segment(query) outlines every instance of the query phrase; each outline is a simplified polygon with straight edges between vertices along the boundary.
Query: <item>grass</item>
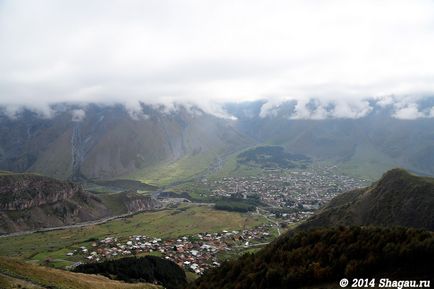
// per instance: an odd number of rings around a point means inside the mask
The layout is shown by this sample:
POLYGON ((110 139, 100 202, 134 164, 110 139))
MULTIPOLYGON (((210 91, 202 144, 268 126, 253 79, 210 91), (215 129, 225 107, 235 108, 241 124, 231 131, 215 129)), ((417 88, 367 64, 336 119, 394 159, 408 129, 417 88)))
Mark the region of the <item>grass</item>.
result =
POLYGON ((198 277, 199 279, 199 275, 196 274, 190 271, 186 271, 185 273, 186 273, 187 282, 189 283, 194 282, 198 277))
POLYGON ((38 285, 34 284, 33 284, 25 280, 23 280, 5 275, 4 275, 0 273, 0 288, 7 289, 15 289, 19 288, 32 289, 43 289, 45 288, 38 285))
POLYGON ((210 186, 208 186, 199 181, 192 180, 190 181, 181 183, 177 185, 170 188, 170 190, 176 193, 188 192, 189 195, 194 199, 202 202, 213 201, 213 199, 209 196, 211 192, 211 190, 210 186))
POLYGON ((1 288, 19 288, 18 284, 25 284, 26 288, 45 288, 53 286, 49 288, 64 289, 92 289, 96 288, 101 289, 151 289, 162 288, 151 284, 141 283, 132 284, 113 280, 97 275, 84 274, 49 268, 33 264, 29 264, 13 258, 0 257, 0 272, 8 275, 8 277, 2 278, 0 276, 0 282, 1 288), (35 285, 26 286, 30 283, 35 285))
POLYGON ((89 246, 94 238, 98 239, 108 236, 126 237, 137 234, 163 238, 175 238, 180 236, 196 234, 202 232, 215 232, 225 230, 235 230, 258 225, 267 221, 262 217, 250 214, 245 214, 233 212, 219 211, 207 206, 198 206, 184 205, 178 208, 138 214, 125 219, 114 220, 104 224, 61 230, 37 233, 0 239, 0 256, 13 256, 40 261, 49 258, 54 260, 74 262, 74 256, 70 257, 66 256, 67 251, 82 246, 89 246))
POLYGON ((257 174, 261 172, 261 169, 257 167, 244 165, 238 162, 238 155, 243 152, 248 150, 250 148, 246 148, 246 149, 239 151, 233 153, 225 157, 223 166, 220 170, 211 175, 212 178, 220 178, 229 176, 233 175, 240 176, 247 176, 257 174))
POLYGON ((396 167, 396 162, 392 159, 386 157, 383 153, 379 152, 374 148, 366 145, 367 146, 357 146, 355 153, 350 160, 346 161, 338 166, 340 170, 344 173, 355 177, 364 178, 372 181, 376 180, 381 177, 384 172, 392 168, 396 167))
MULTIPOLYGON (((210 151, 210 152, 193 155, 189 155, 170 163, 166 163, 143 170, 127 177, 138 180, 142 182, 159 186, 165 186, 175 182, 188 180, 203 173, 206 175, 207 170, 217 157, 222 154, 217 151, 210 151)), ((250 147, 235 152, 224 157, 224 163, 221 169, 206 176, 208 177, 215 178, 225 177, 234 174, 241 176, 248 176, 257 175, 263 171, 260 167, 244 165, 238 163, 237 158, 240 153, 251 149, 250 147)))
POLYGON ((215 152, 209 152, 193 155, 189 155, 173 162, 161 164, 157 166, 139 171, 128 177, 143 182, 159 186, 164 186, 174 182, 189 179, 206 170, 218 154, 215 152))

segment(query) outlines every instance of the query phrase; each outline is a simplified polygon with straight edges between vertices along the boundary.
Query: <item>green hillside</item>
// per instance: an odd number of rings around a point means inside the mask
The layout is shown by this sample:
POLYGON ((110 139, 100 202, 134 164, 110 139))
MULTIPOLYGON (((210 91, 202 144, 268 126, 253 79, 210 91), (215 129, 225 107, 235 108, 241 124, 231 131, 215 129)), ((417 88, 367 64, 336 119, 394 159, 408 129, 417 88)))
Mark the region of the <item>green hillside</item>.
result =
POLYGON ((311 218, 299 226, 301 228, 324 227, 343 225, 367 225, 416 227, 434 230, 434 178, 426 177, 420 177, 413 175, 402 169, 394 169, 384 174, 381 179, 370 187, 342 194, 334 198, 323 208, 311 218))
POLYGON ((391 228, 387 229, 368 227, 341 227, 339 228, 318 229, 293 233, 287 233, 257 253, 245 255, 236 260, 226 262, 220 267, 208 272, 188 287, 195 289, 240 289, 255 288, 259 289, 286 288, 337 288, 341 278, 389 278, 395 280, 429 280, 432 276, 432 271, 434 256, 434 236, 432 232, 414 229, 400 228, 391 228))

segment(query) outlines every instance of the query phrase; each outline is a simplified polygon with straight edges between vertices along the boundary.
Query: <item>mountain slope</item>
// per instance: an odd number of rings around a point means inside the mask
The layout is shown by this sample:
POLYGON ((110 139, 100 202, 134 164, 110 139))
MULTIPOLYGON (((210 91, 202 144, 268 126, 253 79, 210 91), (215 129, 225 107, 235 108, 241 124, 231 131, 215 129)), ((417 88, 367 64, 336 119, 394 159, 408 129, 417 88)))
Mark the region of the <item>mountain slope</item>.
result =
POLYGON ((175 162, 179 160, 199 155, 212 156, 248 145, 250 140, 236 130, 229 120, 215 117, 197 109, 187 109, 180 106, 176 111, 166 112, 161 109, 143 105, 141 113, 132 116, 123 106, 107 106, 89 105, 83 108, 65 105, 58 105, 53 107, 54 112, 52 118, 42 118, 30 111, 24 111, 14 119, 0 113, 0 169, 21 172, 30 171, 61 179, 110 179, 130 175, 148 168, 175 162), (78 110, 83 117, 73 118, 78 110))
POLYGON ((146 256, 142 257, 129 257, 112 260, 107 260, 102 262, 82 264, 76 267, 73 271, 91 274, 100 274, 110 278, 130 282, 143 282, 156 284, 160 284, 168 289, 182 289, 187 283, 186 275, 184 270, 174 262, 155 256, 146 256))
POLYGON ((291 232, 287 233, 257 253, 244 255, 238 259, 223 263, 221 267, 210 270, 188 287, 195 289, 241 289, 254 288, 258 289, 287 288, 338 288, 340 278, 376 278, 377 282, 381 278, 389 278, 393 280, 431 280, 434 255, 434 233, 417 229, 399 228, 386 229, 369 227, 355 227, 349 228, 341 227, 299 232, 295 234, 291 232))
POLYGON ((401 169, 394 169, 384 174, 382 178, 371 186, 367 188, 345 193, 335 198, 320 211, 301 225, 300 228, 324 227, 343 225, 364 225, 395 226, 416 227, 434 230, 434 179, 427 177, 420 177, 412 175, 401 169))
POLYGON ((0 288, 10 289, 15 288, 57 288, 80 289, 108 288, 115 289, 157 289, 162 287, 156 285, 144 283, 131 284, 109 279, 109 278, 97 275, 92 275, 79 273, 75 273, 63 270, 54 269, 32 264, 25 263, 16 259, 3 257, 0 257, 0 288), (20 286, 24 283, 25 287, 20 286), (34 287, 26 287, 30 285, 34 287))
POLYGON ((227 107, 230 113, 238 118, 237 127, 240 131, 262 143, 284 146, 290 152, 308 155, 318 160, 336 164, 345 172, 365 178, 378 179, 384 171, 396 167, 403 167, 422 174, 434 175, 434 118, 407 120, 397 119, 390 116, 391 112, 386 109, 376 106, 372 112, 364 117, 355 119, 349 118, 309 119, 293 119, 294 103, 289 102, 283 103, 272 109, 268 115, 261 115, 263 102, 252 102, 241 104, 234 104, 227 107))
POLYGON ((396 167, 402 167, 421 174, 434 175, 434 117, 411 120, 394 119, 384 108, 377 107, 367 116, 355 119, 348 118, 314 119, 291 119, 295 104, 283 103, 267 115, 261 115, 263 102, 230 104, 226 108, 237 120, 220 118, 206 113, 199 109, 179 106, 172 110, 143 105, 139 113, 129 111, 121 105, 107 106, 92 104, 82 107, 63 104, 53 105, 53 117, 45 118, 25 109, 13 119, 0 111, 0 169, 21 172, 32 171, 56 178, 77 180, 90 179, 106 180, 116 178, 132 178, 166 184, 177 180, 190 178, 205 170, 218 158, 257 145, 276 145, 284 147, 287 153, 307 155, 314 160, 338 165, 342 171, 364 178, 376 179, 386 170, 396 167))
POLYGON ((44 228, 64 226, 83 222, 96 220, 114 215, 151 209, 156 206, 156 201, 148 197, 139 195, 133 192, 104 195, 96 195, 86 191, 79 185, 69 182, 57 180, 39 175, 27 174, 1 173, 0 178, 0 234, 44 228))

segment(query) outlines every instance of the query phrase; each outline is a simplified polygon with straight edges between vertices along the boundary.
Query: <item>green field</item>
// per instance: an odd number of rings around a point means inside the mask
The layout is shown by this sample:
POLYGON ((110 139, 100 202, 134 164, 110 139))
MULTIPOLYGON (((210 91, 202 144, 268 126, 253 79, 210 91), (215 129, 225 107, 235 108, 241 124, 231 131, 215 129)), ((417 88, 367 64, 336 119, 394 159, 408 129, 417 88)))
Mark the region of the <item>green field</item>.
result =
POLYGON ((161 164, 147 169, 142 170, 126 177, 150 184, 161 186, 165 186, 177 182, 191 180, 195 177, 200 176, 214 178, 219 178, 232 175, 243 176, 252 176, 260 174, 264 170, 259 167, 240 163, 238 161, 238 155, 255 147, 250 147, 228 154, 223 154, 217 151, 211 151, 206 153, 202 153, 194 155, 189 155, 173 162, 161 164), (218 156, 222 156, 223 160, 224 160, 223 165, 219 170, 213 171, 208 171, 218 156))
POLYGON ((102 238, 106 236, 127 237, 133 235, 144 235, 163 238, 173 238, 196 234, 202 232, 216 232, 224 230, 238 230, 247 227, 254 227, 267 221, 263 217, 255 215, 214 210, 211 206, 203 206, 184 205, 178 208, 137 214, 128 218, 110 221, 104 224, 46 232, 37 233, 0 239, 0 256, 15 256, 40 262, 50 258, 55 266, 62 267, 76 261, 77 256, 67 257, 66 254, 69 250, 90 244, 93 240, 102 238))
POLYGON ((213 161, 218 154, 217 152, 208 152, 210 153, 203 154, 189 155, 173 162, 161 164, 157 166, 153 166, 152 168, 144 169, 126 177, 150 184, 160 186, 168 185, 174 182, 189 179, 205 171, 213 161))
POLYGON ((338 165, 338 167, 342 173, 355 177, 367 179, 371 181, 374 181, 381 177, 384 172, 397 166, 395 161, 393 159, 387 158, 384 154, 369 146, 359 146, 350 160, 345 161, 345 162, 338 165))

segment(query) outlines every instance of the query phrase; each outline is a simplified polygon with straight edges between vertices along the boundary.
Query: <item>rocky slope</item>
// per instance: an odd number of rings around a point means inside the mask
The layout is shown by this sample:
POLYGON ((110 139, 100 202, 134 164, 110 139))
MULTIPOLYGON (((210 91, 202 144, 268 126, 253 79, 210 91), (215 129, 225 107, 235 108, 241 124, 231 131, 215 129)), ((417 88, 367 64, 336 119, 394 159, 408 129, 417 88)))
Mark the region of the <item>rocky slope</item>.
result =
POLYGON ((343 225, 364 225, 395 226, 416 227, 434 230, 434 178, 415 176, 402 169, 394 169, 384 174, 382 178, 371 186, 367 188, 345 193, 335 198, 320 211, 304 223, 300 225, 300 228, 324 227, 343 225))
POLYGON ((54 178, 79 180, 88 179, 107 180, 117 178, 141 177, 164 167, 179 165, 179 161, 188 163, 181 169, 190 170, 188 178, 203 171, 218 157, 237 152, 257 144, 280 145, 289 153, 307 155, 315 161, 320 160, 337 164, 349 174, 376 179, 385 171, 394 167, 404 167, 415 172, 434 175, 434 118, 425 118, 414 120, 402 120, 391 117, 389 113, 378 107, 366 117, 355 119, 346 118, 313 120, 305 119, 291 119, 291 112, 295 108, 290 103, 281 105, 268 116, 260 116, 262 102, 235 104, 226 108, 237 120, 216 117, 196 108, 188 109, 180 105, 170 112, 161 107, 142 106, 140 113, 132 113, 122 106, 106 106, 91 104, 83 107, 61 104, 53 106, 53 114, 51 118, 41 117, 31 111, 24 110, 12 119, 0 110, 0 169, 21 172, 37 172, 54 178))
POLYGON ((158 206, 157 202, 150 197, 140 195, 134 192, 125 192, 107 195, 102 194, 98 195, 85 191, 80 185, 32 174, 15 174, 3 173, 0 177, 0 234, 62 226, 96 220, 115 215, 135 212, 152 209, 158 206))
POLYGON ((86 197, 86 195, 81 187, 70 182, 62 182, 54 179, 32 174, 7 174, 0 176, 0 195, 1 197, 0 210, 14 211, 28 209, 44 205, 48 205, 67 200, 76 196, 86 197))
POLYGON ((0 169, 18 172, 32 171, 60 179, 71 179, 75 180, 92 179, 106 180, 129 175, 141 170, 195 156, 211 156, 249 145, 249 139, 237 131, 230 121, 207 114, 199 110, 188 110, 182 107, 173 112, 165 112, 160 109, 143 105, 141 114, 131 115, 123 106, 108 106, 88 105, 83 109, 59 105, 53 108, 55 112, 51 118, 43 118, 30 111, 24 111, 15 118, 8 117, 0 112, 0 169), (74 118, 74 112, 81 111, 82 118, 74 118))

